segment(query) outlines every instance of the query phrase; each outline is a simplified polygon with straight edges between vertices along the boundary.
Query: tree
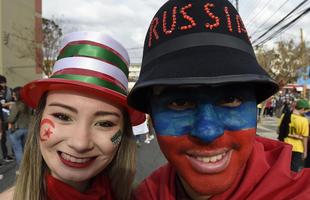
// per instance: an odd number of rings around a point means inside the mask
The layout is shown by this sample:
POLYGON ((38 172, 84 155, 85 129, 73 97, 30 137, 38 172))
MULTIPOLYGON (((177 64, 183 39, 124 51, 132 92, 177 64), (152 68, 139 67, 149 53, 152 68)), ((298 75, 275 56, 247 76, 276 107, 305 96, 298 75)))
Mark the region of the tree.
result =
POLYGON ((42 69, 45 74, 45 75, 50 76, 52 72, 52 70, 60 45, 60 39, 62 35, 62 30, 58 24, 53 20, 42 18, 42 23, 43 43, 43 58, 42 69))
POLYGON ((263 47, 259 47, 257 50, 257 55, 258 61, 263 68, 279 83, 281 83, 282 86, 288 84, 286 83, 291 83, 296 82, 297 78, 299 78, 304 68, 309 65, 309 49, 306 48, 305 43, 302 42, 298 45, 292 40, 288 41, 281 41, 277 43, 275 48, 271 49, 267 49, 263 47))

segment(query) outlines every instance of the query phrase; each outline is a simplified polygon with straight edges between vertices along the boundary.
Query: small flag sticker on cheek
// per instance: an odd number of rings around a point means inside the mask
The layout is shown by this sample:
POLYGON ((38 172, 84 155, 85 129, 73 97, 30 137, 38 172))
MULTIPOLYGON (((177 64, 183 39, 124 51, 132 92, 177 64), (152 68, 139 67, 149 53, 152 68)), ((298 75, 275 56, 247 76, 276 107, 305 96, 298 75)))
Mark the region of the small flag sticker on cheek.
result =
POLYGON ((122 131, 120 130, 112 136, 111 141, 114 145, 118 145, 121 141, 122 137, 122 131))

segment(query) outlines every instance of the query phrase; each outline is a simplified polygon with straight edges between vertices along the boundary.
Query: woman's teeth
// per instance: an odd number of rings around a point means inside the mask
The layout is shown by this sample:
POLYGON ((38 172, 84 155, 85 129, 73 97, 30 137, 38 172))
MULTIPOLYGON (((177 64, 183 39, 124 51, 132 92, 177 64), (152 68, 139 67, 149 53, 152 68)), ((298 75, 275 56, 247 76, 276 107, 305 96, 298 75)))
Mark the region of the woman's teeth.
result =
POLYGON ((70 155, 62 152, 61 155, 62 158, 68 161, 76 163, 84 163, 88 162, 91 158, 77 158, 70 155))

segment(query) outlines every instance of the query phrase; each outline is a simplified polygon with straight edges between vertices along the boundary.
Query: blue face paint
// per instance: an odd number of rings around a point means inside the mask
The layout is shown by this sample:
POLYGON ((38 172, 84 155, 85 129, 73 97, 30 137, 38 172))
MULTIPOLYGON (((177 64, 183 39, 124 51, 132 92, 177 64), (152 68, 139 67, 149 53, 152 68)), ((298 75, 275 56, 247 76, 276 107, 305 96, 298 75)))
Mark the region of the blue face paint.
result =
POLYGON ((184 88, 169 88, 165 90, 159 95, 155 95, 151 100, 152 115, 154 122, 154 127, 157 133, 161 135, 172 136, 178 136, 188 134, 190 134, 206 142, 210 142, 223 134, 224 130, 233 131, 243 130, 256 127, 256 102, 253 88, 244 89, 239 86, 221 86, 223 87, 210 88, 206 87, 184 88))

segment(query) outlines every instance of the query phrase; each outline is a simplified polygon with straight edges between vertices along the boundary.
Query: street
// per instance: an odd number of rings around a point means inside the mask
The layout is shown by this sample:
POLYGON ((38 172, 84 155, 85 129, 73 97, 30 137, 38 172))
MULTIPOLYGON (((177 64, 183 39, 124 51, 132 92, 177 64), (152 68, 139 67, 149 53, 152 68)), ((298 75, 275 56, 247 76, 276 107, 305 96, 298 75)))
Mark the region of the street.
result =
MULTIPOLYGON (((138 148, 137 153, 137 163, 136 178, 134 184, 137 185, 154 170, 166 162, 165 158, 162 154, 157 143, 155 138, 150 144, 142 143, 142 145, 138 148)), ((0 180, 0 193, 7 189, 14 184, 15 174, 15 169, 16 165, 14 161, 9 163, 7 163, 0 167, 0 174, 3 174, 4 176, 2 180, 0 180)), ((273 139, 276 139, 277 135, 276 136, 277 118, 267 117, 262 119, 262 120, 258 125, 257 134, 261 136, 266 137, 273 139)))

